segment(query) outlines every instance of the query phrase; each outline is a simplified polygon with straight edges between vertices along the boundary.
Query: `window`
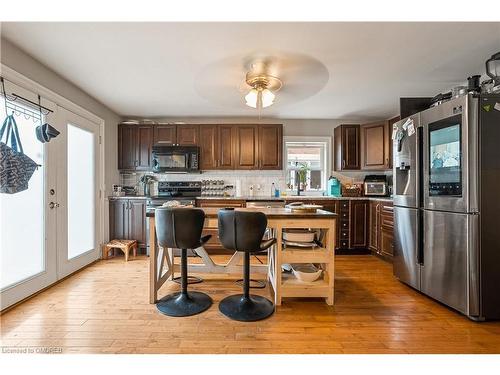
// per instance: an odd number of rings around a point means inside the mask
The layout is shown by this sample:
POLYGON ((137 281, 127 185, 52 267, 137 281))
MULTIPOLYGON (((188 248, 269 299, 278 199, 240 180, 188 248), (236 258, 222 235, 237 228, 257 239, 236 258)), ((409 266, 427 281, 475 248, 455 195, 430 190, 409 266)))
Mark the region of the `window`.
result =
POLYGON ((326 190, 326 183, 330 172, 330 159, 331 137, 285 137, 285 149, 286 171, 285 181, 289 190, 296 190, 298 177, 301 170, 305 175, 305 191, 318 192, 326 190))

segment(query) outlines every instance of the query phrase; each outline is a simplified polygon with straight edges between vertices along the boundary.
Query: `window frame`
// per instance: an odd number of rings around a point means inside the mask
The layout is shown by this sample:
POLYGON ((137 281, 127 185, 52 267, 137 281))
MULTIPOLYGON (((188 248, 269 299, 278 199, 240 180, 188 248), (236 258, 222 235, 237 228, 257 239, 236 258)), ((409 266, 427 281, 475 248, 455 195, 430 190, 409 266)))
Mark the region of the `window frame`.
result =
MULTIPOLYGON (((330 174, 331 174, 332 156, 332 137, 326 136, 284 136, 283 153, 285 182, 286 185, 288 179, 289 171, 296 168, 289 168, 288 151, 289 146, 288 143, 320 143, 324 143, 324 154, 320 161, 321 167, 320 169, 313 169, 316 170, 320 170, 325 172, 322 181, 323 189, 312 189, 309 185, 305 191, 311 193, 321 193, 325 192, 327 188, 326 184, 330 174)), ((292 192, 296 189, 289 189, 287 185, 286 192, 292 192)))

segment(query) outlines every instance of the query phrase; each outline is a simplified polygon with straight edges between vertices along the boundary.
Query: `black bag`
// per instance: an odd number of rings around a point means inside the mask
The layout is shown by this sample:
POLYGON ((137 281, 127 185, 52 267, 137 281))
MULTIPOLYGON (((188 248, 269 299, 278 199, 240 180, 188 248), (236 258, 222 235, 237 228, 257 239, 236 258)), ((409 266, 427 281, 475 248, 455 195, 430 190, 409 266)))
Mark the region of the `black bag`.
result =
POLYGON ((28 183, 34 172, 39 166, 36 162, 24 154, 16 122, 13 115, 9 115, 5 120, 0 131, 0 193, 14 194, 28 189, 28 183), (3 141, 4 132, 6 134, 4 143, 3 141))

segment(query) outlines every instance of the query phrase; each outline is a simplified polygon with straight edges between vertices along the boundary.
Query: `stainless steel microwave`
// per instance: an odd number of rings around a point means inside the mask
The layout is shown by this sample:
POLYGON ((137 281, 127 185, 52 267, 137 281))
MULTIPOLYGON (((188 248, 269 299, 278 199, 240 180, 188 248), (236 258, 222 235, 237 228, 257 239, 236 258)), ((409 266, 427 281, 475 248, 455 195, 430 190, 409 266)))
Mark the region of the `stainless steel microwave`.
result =
POLYGON ((199 171, 199 148, 195 146, 154 146, 152 152, 152 166, 153 172, 181 172, 190 173, 199 171))

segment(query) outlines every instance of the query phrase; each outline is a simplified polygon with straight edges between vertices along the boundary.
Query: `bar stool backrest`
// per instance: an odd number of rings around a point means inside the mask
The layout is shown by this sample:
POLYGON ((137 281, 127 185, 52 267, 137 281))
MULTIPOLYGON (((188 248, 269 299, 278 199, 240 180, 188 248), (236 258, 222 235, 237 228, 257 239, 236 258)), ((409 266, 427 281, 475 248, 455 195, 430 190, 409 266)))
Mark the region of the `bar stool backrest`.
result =
POLYGON ((204 210, 192 208, 159 208, 155 210, 156 233, 158 240, 158 244, 160 247, 184 249, 195 249, 200 246, 200 240, 204 224, 205 216, 204 210))
POLYGON ((260 212, 247 212, 232 210, 225 210, 223 209, 218 212, 218 228, 220 241, 226 249, 238 251, 253 252, 261 251, 261 243, 267 227, 267 218, 265 214, 260 212))

